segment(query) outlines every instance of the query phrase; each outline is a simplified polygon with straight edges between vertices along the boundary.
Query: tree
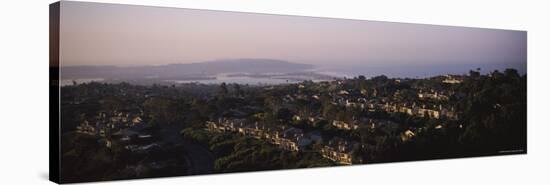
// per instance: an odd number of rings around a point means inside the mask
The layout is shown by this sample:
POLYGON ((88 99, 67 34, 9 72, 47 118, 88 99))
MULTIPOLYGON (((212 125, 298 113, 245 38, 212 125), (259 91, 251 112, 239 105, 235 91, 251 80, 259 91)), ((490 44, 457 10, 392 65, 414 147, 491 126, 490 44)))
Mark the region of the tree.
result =
POLYGON ((108 96, 103 99, 103 109, 110 113, 116 110, 118 110, 122 108, 124 104, 120 98, 113 96, 108 96))
POLYGON ((243 95, 243 93, 240 85, 236 83, 234 83, 233 88, 234 88, 234 92, 235 96, 239 96, 243 95))
POLYGON ((287 108, 282 108, 277 111, 277 118, 281 120, 287 121, 292 119, 293 115, 293 113, 287 108))
POLYGON ((157 124, 161 124, 166 123, 170 124, 178 122, 182 122, 184 118, 183 114, 187 109, 185 104, 183 100, 171 99, 159 97, 154 97, 156 98, 151 98, 146 100, 143 104, 144 109, 146 114, 150 116, 152 123, 157 124))
POLYGON ((228 90, 227 86, 225 82, 224 82, 220 84, 220 93, 223 97, 224 96, 228 94, 228 90))

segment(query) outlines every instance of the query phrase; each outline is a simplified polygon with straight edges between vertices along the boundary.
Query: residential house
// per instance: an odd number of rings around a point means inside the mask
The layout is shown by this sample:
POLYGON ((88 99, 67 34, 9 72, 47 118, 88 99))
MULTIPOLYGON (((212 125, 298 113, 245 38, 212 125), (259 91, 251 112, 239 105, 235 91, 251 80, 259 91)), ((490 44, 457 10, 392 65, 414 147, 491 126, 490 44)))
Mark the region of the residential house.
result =
POLYGON ((97 132, 94 126, 90 125, 88 121, 86 120, 75 128, 77 133, 81 133, 91 135, 96 135, 97 133, 97 132))
POLYGON ((332 125, 333 126, 339 129, 346 130, 355 130, 359 128, 359 123, 358 125, 357 121, 348 122, 336 120, 333 120, 332 125))
POLYGON ((353 156, 352 154, 353 146, 352 142, 338 138, 333 138, 333 139, 329 141, 327 145, 326 145, 321 149, 321 153, 323 157, 338 163, 348 165, 353 164, 353 156))
POLYGON ((445 83, 450 84, 457 84, 462 83, 463 79, 463 77, 458 75, 448 75, 444 76, 447 77, 441 82, 445 83))

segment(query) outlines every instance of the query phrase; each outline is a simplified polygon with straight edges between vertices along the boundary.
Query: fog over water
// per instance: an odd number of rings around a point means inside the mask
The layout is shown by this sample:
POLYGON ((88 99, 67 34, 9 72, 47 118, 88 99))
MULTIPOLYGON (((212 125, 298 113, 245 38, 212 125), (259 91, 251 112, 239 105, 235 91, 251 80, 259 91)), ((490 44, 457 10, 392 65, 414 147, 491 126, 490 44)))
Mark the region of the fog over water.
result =
POLYGON ((370 76, 383 74, 394 77, 421 77, 447 73, 460 74, 472 69, 480 68, 485 72, 497 69, 514 68, 522 73, 526 73, 527 57, 527 32, 521 31, 471 28, 337 19, 274 15, 186 9, 62 1, 61 6, 61 19, 60 62, 61 66, 137 66, 198 63, 208 61, 241 58, 255 58, 272 59, 312 65, 320 72, 346 76, 364 75, 370 76))

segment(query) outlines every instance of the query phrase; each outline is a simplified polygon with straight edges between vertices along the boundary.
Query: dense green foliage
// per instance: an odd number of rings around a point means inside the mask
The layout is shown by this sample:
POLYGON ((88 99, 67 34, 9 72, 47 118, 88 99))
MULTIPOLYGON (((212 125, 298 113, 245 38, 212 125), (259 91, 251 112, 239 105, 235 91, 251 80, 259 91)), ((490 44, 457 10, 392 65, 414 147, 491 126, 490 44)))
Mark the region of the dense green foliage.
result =
POLYGON ((213 133, 204 130, 193 128, 187 128, 182 131, 182 135, 186 138, 208 145, 211 152, 216 156, 216 160, 214 164, 214 170, 217 172, 231 172, 254 171, 262 170, 285 169, 301 168, 308 167, 318 167, 334 165, 330 160, 322 158, 318 153, 307 153, 291 152, 280 149, 275 146, 264 141, 252 138, 233 135, 229 134, 213 133))

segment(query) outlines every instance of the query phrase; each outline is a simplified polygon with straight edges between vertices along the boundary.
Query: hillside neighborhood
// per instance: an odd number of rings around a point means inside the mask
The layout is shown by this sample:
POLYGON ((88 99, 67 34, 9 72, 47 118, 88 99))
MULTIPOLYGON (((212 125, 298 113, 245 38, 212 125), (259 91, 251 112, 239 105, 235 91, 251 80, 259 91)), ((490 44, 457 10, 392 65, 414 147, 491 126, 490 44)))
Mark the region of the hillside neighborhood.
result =
MULTIPOLYGON (((71 149, 66 149, 66 157, 71 156, 71 152, 92 152, 78 146, 77 142, 97 142, 97 150, 102 150, 108 159, 110 155, 136 157, 137 164, 126 162, 119 164, 119 159, 113 158, 109 164, 117 166, 113 172, 134 176, 153 175, 155 170, 170 169, 188 169, 173 172, 177 174, 193 174, 262 169, 296 168, 322 166, 361 164, 446 157, 455 157, 449 153, 462 149, 464 157, 491 149, 486 148, 479 150, 471 146, 484 144, 477 137, 496 139, 495 136, 473 136, 481 127, 477 123, 477 111, 490 111, 492 115, 500 111, 517 110, 508 106, 518 106, 510 96, 525 96, 520 94, 501 94, 507 97, 479 97, 496 95, 479 94, 495 90, 485 88, 500 88, 497 83, 512 83, 517 85, 505 87, 521 88, 524 79, 511 69, 503 73, 496 71, 485 76, 474 70, 465 75, 444 75, 424 79, 390 78, 383 76, 368 78, 361 76, 350 79, 337 79, 326 81, 306 81, 288 84, 255 86, 239 84, 204 85, 195 83, 183 84, 142 86, 125 83, 111 84, 95 82, 63 87, 62 106, 80 108, 66 110, 64 116, 66 125, 61 125, 68 140, 76 140, 71 149), (157 158, 166 155, 168 151, 178 151, 181 155, 157 158), (172 165, 175 161, 179 161, 177 166, 172 165), (194 150, 202 151, 198 155, 194 150)), ((501 147, 521 147, 521 140, 501 147)), ((488 120, 481 118, 489 124, 497 124, 496 120, 488 120)), ((509 90, 510 93, 517 93, 522 91, 509 90)), ((510 132, 499 128, 499 132, 510 132)), ((525 118, 513 118, 518 121, 525 118)))

